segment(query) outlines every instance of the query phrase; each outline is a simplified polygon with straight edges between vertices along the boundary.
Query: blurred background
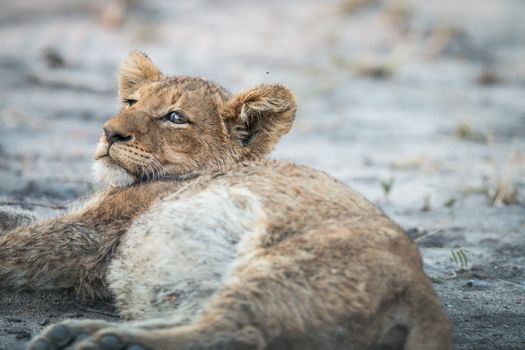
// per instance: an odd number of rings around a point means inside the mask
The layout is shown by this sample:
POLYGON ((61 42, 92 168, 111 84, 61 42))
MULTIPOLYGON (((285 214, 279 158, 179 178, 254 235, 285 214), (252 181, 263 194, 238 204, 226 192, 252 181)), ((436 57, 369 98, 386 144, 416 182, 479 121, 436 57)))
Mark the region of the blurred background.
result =
POLYGON ((401 224, 420 245, 428 271, 453 320, 458 348, 520 348, 525 342, 519 330, 525 323, 525 25, 525 2, 521 0, 391 0, 278 0, 256 1, 211 0, 184 1, 138 0, 0 0, 0 206, 29 210, 42 216, 60 213, 75 199, 93 192, 90 153, 99 136, 103 122, 117 111, 116 86, 117 65, 132 50, 144 50, 165 73, 202 76, 221 83, 232 92, 265 82, 280 82, 295 91, 299 108, 294 128, 281 142, 271 157, 296 161, 326 171, 360 191, 401 224))

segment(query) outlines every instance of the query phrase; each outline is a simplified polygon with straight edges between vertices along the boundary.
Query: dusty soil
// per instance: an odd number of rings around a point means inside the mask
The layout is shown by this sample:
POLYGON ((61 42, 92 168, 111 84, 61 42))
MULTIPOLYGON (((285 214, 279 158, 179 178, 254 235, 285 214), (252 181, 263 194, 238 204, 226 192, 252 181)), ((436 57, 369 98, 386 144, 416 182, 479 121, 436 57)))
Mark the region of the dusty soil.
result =
MULTIPOLYGON (((525 349, 525 61, 525 4, 522 0, 394 1, 367 0, 234 2, 230 0, 179 2, 158 1, 0 0, 0 209, 26 210, 41 217, 58 214, 75 199, 93 192, 89 154, 101 131, 101 123, 116 111, 115 78, 117 64, 132 48, 146 51, 168 73, 205 76, 220 82, 233 91, 263 82, 280 82, 295 90, 300 108, 294 129, 272 154, 274 158, 289 159, 328 171, 371 198, 418 240, 427 270, 451 317, 457 349, 525 349)), ((30 337, 47 324, 69 317, 116 318, 109 303, 78 300, 64 293, 13 293, 0 290, 0 350, 20 350, 30 337)))

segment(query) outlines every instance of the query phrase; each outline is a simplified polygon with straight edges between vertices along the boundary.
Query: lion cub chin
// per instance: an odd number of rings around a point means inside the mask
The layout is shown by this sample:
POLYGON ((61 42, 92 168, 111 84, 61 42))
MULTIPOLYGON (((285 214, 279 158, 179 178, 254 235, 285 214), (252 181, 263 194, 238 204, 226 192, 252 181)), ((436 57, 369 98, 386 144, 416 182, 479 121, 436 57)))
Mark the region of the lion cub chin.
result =
POLYGON ((113 323, 97 320, 67 320, 47 328, 30 343, 30 350, 67 349, 142 350, 191 349, 452 349, 451 331, 445 311, 424 272, 418 250, 402 229, 358 193, 326 174, 304 166, 264 159, 280 138, 290 130, 297 109, 292 92, 280 85, 262 85, 233 94, 213 82, 194 77, 164 76, 144 54, 133 52, 122 64, 119 77, 120 112, 106 122, 95 152, 95 177, 108 186, 80 210, 12 230, 0 236, 0 286, 5 288, 48 289, 74 288, 80 294, 95 297, 112 296, 124 319, 135 320, 128 323, 113 323))
POLYGON ((106 186, 122 187, 131 185, 137 181, 136 178, 123 168, 119 166, 112 163, 106 159, 99 159, 93 163, 93 176, 96 182, 106 186))

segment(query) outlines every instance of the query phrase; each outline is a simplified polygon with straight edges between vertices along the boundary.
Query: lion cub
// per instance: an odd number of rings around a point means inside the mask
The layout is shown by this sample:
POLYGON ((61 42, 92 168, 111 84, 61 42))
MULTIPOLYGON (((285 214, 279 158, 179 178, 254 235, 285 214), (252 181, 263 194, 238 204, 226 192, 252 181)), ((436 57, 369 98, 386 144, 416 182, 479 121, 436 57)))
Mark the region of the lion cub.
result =
POLYGON ((108 187, 92 198, 82 209, 51 219, 18 228, 0 236, 0 287, 19 289, 48 289, 73 288, 85 295, 96 297, 112 296, 123 317, 135 321, 123 324, 92 320, 69 320, 49 327, 30 344, 30 350, 87 349, 122 350, 221 349, 452 349, 448 319, 423 269, 416 247, 400 228, 356 192, 325 174, 300 165, 263 159, 281 137, 289 131, 297 108, 292 93, 281 85, 263 85, 232 95, 221 87, 202 78, 164 76, 144 54, 133 52, 121 65, 119 81, 120 112, 103 125, 104 132, 95 151, 95 176, 108 187))

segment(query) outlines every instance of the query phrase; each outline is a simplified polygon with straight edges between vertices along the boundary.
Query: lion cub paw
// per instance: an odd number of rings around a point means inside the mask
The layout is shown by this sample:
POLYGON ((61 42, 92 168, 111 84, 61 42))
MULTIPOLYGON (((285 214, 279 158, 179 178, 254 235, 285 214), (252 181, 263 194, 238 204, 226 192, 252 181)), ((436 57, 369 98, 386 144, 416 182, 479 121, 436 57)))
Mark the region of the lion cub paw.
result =
POLYGON ((123 324, 94 320, 69 320, 48 327, 30 343, 29 350, 163 350, 168 349, 175 350, 192 349, 197 350, 240 349, 263 349, 265 343, 261 333, 252 327, 246 327, 240 330, 214 332, 202 327, 185 326, 179 327, 160 327, 153 323, 145 323, 141 326, 123 324))
MULTIPOLYGON (((48 327, 31 342, 28 348, 30 350, 73 350, 80 349, 76 346, 84 340, 90 337, 99 330, 104 328, 113 326, 114 324, 109 322, 96 320, 67 320, 48 327)), ((96 347, 92 349, 100 349, 96 347)))

